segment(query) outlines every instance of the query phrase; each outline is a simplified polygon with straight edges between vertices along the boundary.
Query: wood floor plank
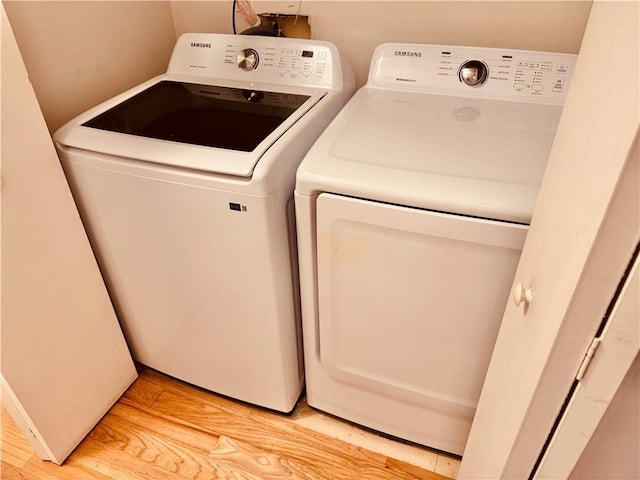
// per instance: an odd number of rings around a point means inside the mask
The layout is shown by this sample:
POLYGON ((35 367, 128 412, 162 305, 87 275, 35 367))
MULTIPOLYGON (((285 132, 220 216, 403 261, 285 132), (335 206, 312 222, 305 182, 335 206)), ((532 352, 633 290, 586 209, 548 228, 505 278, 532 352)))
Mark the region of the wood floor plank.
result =
MULTIPOLYGON (((43 461, 34 454, 28 462, 19 469, 21 476, 14 477, 19 479, 50 480, 126 480, 125 478, 108 476, 101 473, 95 470, 84 466, 80 464, 73 458, 68 459, 62 467, 47 461, 43 461)), ((3 469, 1 478, 5 480, 5 473, 3 469)))
POLYGON ((179 395, 169 388, 162 393, 153 406, 153 410, 161 415, 194 425, 214 434, 227 436, 258 448, 266 449, 278 455, 309 466, 315 474, 321 478, 330 469, 336 479, 347 479, 360 478, 397 480, 417 478, 414 471, 407 471, 399 467, 391 471, 387 465, 387 457, 300 427, 289 421, 284 421, 283 417, 275 413, 257 409, 250 410, 249 418, 241 415, 229 418, 226 402, 221 406, 219 398, 210 395, 206 397, 192 396, 187 391, 179 395))
POLYGON ((119 476, 126 475, 132 478, 170 479, 170 478, 195 480, 224 478, 253 479, 252 477, 235 471, 224 464, 214 462, 208 455, 210 451, 217 447, 218 440, 216 436, 211 435, 158 419, 151 415, 127 405, 116 405, 94 430, 88 439, 100 445, 99 451, 94 451, 90 457, 102 459, 100 463, 110 465, 117 461, 119 476))
MULTIPOLYGON (((167 392, 172 392, 178 395, 192 396, 208 404, 213 402, 215 406, 230 414, 253 417, 251 416, 258 415, 274 419, 278 423, 290 421, 295 424, 301 418, 320 415, 317 411, 311 408, 303 401, 299 403, 290 415, 283 415, 259 408, 218 395, 213 395, 207 391, 174 379, 168 383, 165 374, 143 367, 141 377, 158 383, 164 386, 167 392)), ((413 472, 409 478, 448 479, 455 478, 460 461, 446 455, 434 453, 433 451, 425 451, 424 456, 434 457, 432 469, 425 469, 399 460, 391 459, 396 468, 413 472)), ((318 430, 306 428, 304 425, 300 426, 310 434, 316 433, 318 430)), ((208 417, 208 413, 202 413, 205 422, 208 417)), ((347 442, 348 448, 359 448, 347 442)))
POLYGON ((20 468, 34 455, 34 453, 29 443, 24 437, 4 406, 3 405, 0 412, 1 418, 2 432, 0 446, 0 451, 2 462, 20 468))
POLYGON ((314 478, 305 467, 261 449, 257 449, 226 437, 222 437, 197 429, 156 417, 147 410, 124 404, 117 404, 94 430, 91 435, 93 439, 120 451, 121 456, 152 464, 163 473, 172 473, 181 478, 197 480, 207 478, 241 478, 265 480, 314 478))
POLYGON ((408 473, 415 476, 413 478, 424 480, 451 480, 451 477, 446 476, 435 472, 432 472, 399 460, 391 458, 387 458, 387 465, 390 469, 397 470, 399 469, 408 473))
POLYGON ((176 379, 169 378, 165 375, 149 368, 143 367, 140 370, 140 379, 155 385, 162 385, 163 391, 169 391, 174 393, 179 396, 186 395, 190 398, 194 398, 208 404, 215 404, 216 408, 233 416, 248 417, 258 407, 220 395, 214 394, 211 392, 194 386, 176 379))
POLYGON ((296 423, 296 419, 313 413, 302 401, 291 417, 213 394, 140 366, 140 377, 99 423, 61 467, 41 460, 36 455, 3 409, 2 434, 2 479, 43 480, 268 480, 292 479, 297 480, 451 480, 446 477, 329 436, 296 423))
POLYGON ((220 436, 217 448, 211 451, 209 455, 230 466, 264 480, 273 480, 286 479, 299 480, 306 479, 311 480, 320 478, 310 469, 304 465, 287 458, 272 453, 267 450, 256 448, 225 436, 220 436))
POLYGON ((99 428, 101 440, 93 438, 94 442, 89 439, 84 444, 85 448, 82 457, 79 461, 85 466, 117 479, 139 480, 148 479, 178 479, 227 478, 214 475, 203 476, 207 469, 202 467, 206 462, 198 452, 184 451, 161 438, 154 435, 138 432, 134 434, 120 426, 116 434, 102 424, 99 428), (128 449, 117 443, 125 436, 129 437, 128 449), (113 436, 117 439, 112 443, 104 443, 100 442, 107 436, 113 436))
POLYGON ((145 373, 145 374, 139 376, 137 380, 127 389, 122 398, 125 398, 140 405, 151 406, 162 392, 164 389, 164 383, 160 377, 150 375, 145 373))
POLYGON ((21 468, 19 468, 12 464, 2 460, 0 463, 0 477, 4 480, 40 480, 36 477, 33 477, 21 468))

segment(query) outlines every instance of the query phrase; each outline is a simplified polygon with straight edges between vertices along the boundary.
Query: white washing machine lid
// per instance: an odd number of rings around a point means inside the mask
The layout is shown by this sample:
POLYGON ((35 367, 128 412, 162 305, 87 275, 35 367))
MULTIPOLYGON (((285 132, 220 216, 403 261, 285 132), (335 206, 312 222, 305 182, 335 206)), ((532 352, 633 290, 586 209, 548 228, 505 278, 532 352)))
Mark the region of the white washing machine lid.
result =
POLYGON ((241 177, 250 177, 257 163, 265 153, 289 128, 312 108, 327 92, 322 90, 291 87, 277 88, 272 85, 208 83, 203 79, 163 74, 90 110, 59 130, 55 136, 58 145, 126 158, 241 177))
POLYGON ((74 148, 96 153, 213 173, 246 179, 252 176, 259 161, 268 157, 274 146, 281 147, 297 141, 295 136, 308 134, 304 130, 291 128, 304 116, 324 126, 333 110, 320 100, 327 96, 337 95, 342 98, 352 87, 352 75, 349 69, 344 69, 338 50, 332 43, 313 40, 257 36, 202 33, 185 33, 177 40, 168 67, 167 72, 111 99, 72 120, 57 131, 54 137, 59 148, 74 148))
POLYGON ((380 89, 367 85, 359 90, 311 149, 298 170, 296 192, 310 196, 323 191, 434 210, 524 223, 529 223, 561 112, 561 106, 380 89))

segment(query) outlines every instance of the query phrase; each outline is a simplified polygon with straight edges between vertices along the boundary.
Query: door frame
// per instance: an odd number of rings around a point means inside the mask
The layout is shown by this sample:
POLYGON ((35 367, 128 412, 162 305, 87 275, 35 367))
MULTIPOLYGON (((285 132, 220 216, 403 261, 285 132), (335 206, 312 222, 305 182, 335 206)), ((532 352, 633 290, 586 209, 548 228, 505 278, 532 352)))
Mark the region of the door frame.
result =
MULTIPOLYGON (((569 399, 544 455, 534 475, 534 479, 546 479, 569 478, 580 460, 592 437, 603 439, 594 435, 606 413, 613 407, 612 403, 617 393, 621 389, 635 362, 636 382, 637 378, 638 353, 640 349, 640 334, 638 322, 640 315, 640 307, 638 295, 640 288, 639 260, 636 252, 628 273, 614 299, 610 312, 607 316, 581 366, 575 389, 569 399)), ((615 449, 620 451, 624 461, 612 465, 610 459, 602 458, 598 459, 598 466, 610 472, 622 464, 626 467, 631 467, 626 463, 632 443, 617 440, 615 449)), ((637 437, 640 426, 636 424, 629 427, 633 435, 637 437)), ((637 383, 631 382, 626 391, 636 385, 635 389, 637 393, 637 383)), ((633 395, 633 391, 629 391, 628 395, 633 395)))

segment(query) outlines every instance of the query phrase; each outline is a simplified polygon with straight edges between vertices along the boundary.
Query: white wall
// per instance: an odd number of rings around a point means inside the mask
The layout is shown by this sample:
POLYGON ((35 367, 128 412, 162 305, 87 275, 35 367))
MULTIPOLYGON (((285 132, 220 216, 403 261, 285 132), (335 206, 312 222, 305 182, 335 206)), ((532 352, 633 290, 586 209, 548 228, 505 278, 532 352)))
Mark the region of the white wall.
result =
MULTIPOLYGON (((372 1, 302 0, 280 1, 254 0, 254 9, 259 13, 266 12, 295 14, 300 6, 300 13, 309 16, 312 38, 333 42, 351 62, 355 72, 357 87, 365 83, 373 50, 380 43, 389 42, 426 43, 479 46, 577 53, 579 49, 591 5, 591 1, 485 1, 481 0, 463 1, 372 1)), ((175 0, 171 2, 177 34, 193 31, 232 33, 230 1, 187 1, 175 0)), ((238 32, 247 27, 240 15, 236 15, 238 32)))
MULTIPOLYGON (((195 1, 107 1, 32 1, 2 0, 50 132, 80 113, 108 98, 165 71, 177 35, 187 32, 232 33, 231 0, 195 1)), ((487 46, 577 53, 591 6, 591 1, 409 1, 362 1, 306 0, 279 1, 255 0, 255 11, 294 14, 299 11, 310 18, 312 38, 334 42, 353 65, 358 87, 365 83, 372 52, 378 44, 389 41, 487 46)), ((236 15, 238 32, 247 28, 240 15, 236 15)))
POLYGON ((165 71, 176 38, 170 4, 165 1, 5 1, 3 4, 49 130, 53 132, 62 124, 96 104, 165 71))

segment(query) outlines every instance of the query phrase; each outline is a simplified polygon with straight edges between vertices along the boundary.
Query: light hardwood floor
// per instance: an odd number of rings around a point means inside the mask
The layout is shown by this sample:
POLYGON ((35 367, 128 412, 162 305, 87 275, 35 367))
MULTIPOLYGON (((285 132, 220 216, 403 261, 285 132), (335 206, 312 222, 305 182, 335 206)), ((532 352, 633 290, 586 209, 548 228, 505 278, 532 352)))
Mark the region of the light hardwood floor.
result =
POLYGON ((40 460, 33 452, 3 407, 1 438, 1 479, 41 480, 48 479, 64 480, 213 479, 335 479, 392 480, 415 479, 444 480, 455 477, 459 460, 423 448, 395 441, 313 410, 302 399, 291 416, 281 415, 212 394, 143 367, 139 367, 140 377, 99 423, 61 467, 40 460))

